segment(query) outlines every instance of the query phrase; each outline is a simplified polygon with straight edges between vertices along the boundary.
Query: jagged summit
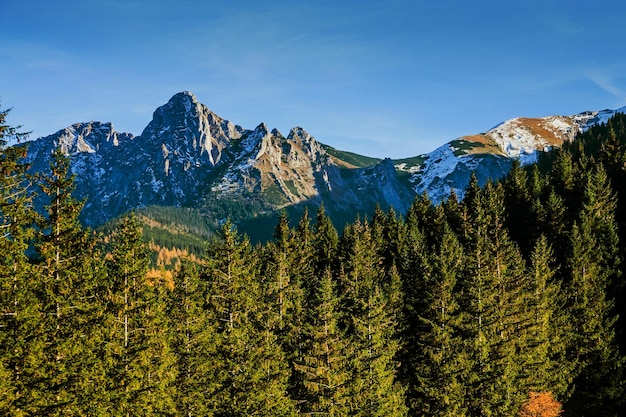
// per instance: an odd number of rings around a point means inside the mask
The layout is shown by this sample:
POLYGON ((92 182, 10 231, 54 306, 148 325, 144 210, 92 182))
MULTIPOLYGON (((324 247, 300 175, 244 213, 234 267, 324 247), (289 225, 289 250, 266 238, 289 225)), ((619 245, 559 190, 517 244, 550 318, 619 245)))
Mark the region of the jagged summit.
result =
POLYGON ((240 138, 244 129, 215 114, 204 105, 197 101, 196 97, 191 92, 182 92, 176 94, 164 105, 155 110, 153 118, 141 135, 142 139, 162 147, 169 158, 169 164, 181 163, 186 166, 194 166, 207 162, 214 166, 220 162, 223 150, 228 147, 232 140, 240 138))

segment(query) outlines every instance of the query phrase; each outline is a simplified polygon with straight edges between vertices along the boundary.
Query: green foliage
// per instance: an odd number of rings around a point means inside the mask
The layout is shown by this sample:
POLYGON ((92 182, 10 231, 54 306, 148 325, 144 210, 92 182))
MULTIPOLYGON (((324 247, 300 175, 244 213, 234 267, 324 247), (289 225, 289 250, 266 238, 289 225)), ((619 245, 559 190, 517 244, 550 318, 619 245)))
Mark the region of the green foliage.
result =
POLYGON ((45 345, 42 337, 38 336, 43 332, 40 318, 41 302, 38 296, 39 280, 34 268, 26 254, 29 245, 35 234, 33 223, 35 213, 31 210, 32 192, 25 174, 26 168, 20 161, 25 154, 25 148, 5 147, 8 141, 14 139, 18 129, 8 125, 6 120, 9 110, 0 110, 0 250, 2 254, 0 263, 0 414, 20 416, 38 413, 42 405, 39 399, 41 392, 37 390, 37 378, 44 356, 45 345))
POLYGON ((174 397, 176 402, 176 407, 180 415, 194 415, 211 416, 213 411, 213 397, 219 388, 219 384, 214 375, 214 364, 212 359, 217 353, 217 347, 215 341, 217 326, 205 309, 205 301, 208 296, 207 289, 207 282, 200 279, 198 266, 190 262, 184 262, 182 268, 177 275, 177 283, 169 299, 167 314, 169 319, 172 323, 172 351, 176 358, 176 366, 177 372, 174 397))
POLYGON ((149 252, 142 239, 140 226, 133 212, 130 216, 124 218, 115 234, 112 252, 107 264, 109 280, 107 281, 106 330, 104 355, 105 379, 108 384, 106 402, 103 401, 102 407, 111 410, 115 410, 122 415, 131 415, 141 408, 143 415, 160 415, 174 412, 172 388, 175 377, 175 357, 172 351, 170 325, 166 313, 166 289, 158 282, 148 282, 147 277, 149 262, 149 252))
POLYGON ((208 282, 207 313, 216 327, 214 340, 216 354, 209 359, 213 364, 212 374, 218 386, 212 399, 214 415, 243 416, 256 415, 267 416, 283 416, 294 415, 295 409, 287 394, 288 372, 284 359, 284 354, 272 329, 272 321, 262 297, 261 283, 257 276, 258 264, 252 256, 252 249, 247 239, 241 239, 230 222, 226 222, 220 231, 219 240, 214 241, 209 248, 206 267, 202 271, 201 277, 208 282))
POLYGON ((51 174, 40 179, 38 184, 48 201, 43 215, 37 219, 38 232, 34 240, 36 252, 36 262, 35 272, 38 276, 37 288, 42 334, 37 337, 46 346, 39 371, 40 379, 37 389, 44 404, 39 412, 49 415, 80 415, 93 402, 94 388, 89 382, 95 375, 97 359, 97 344, 101 336, 100 331, 102 306, 93 301, 101 301, 98 285, 103 271, 100 254, 96 250, 94 236, 82 227, 78 219, 83 204, 72 197, 73 179, 69 174, 69 159, 58 150, 52 155, 51 174))
POLYGON ((330 146, 322 144, 323 149, 330 155, 339 160, 349 164, 353 166, 362 168, 366 167, 373 166, 381 162, 380 158, 374 158, 368 157, 345 151, 338 150, 330 146))
POLYGON ((464 395, 465 388, 463 379, 464 373, 468 368, 468 359, 462 341, 461 329, 462 325, 459 301, 456 295, 464 258, 462 247, 450 229, 446 229, 436 252, 431 255, 432 274, 424 277, 423 292, 423 309, 419 313, 420 337, 415 346, 414 390, 415 389, 413 406, 421 415, 438 416, 461 416, 467 413, 464 395))
POLYGON ((339 326, 338 304, 339 300, 330 271, 328 271, 316 280, 313 294, 314 298, 312 305, 308 312, 303 330, 304 336, 303 353, 300 361, 294 364, 295 371, 300 374, 303 382, 304 390, 299 409, 301 414, 349 415, 349 398, 351 394, 348 385, 350 378, 349 364, 351 351, 343 332, 339 326))

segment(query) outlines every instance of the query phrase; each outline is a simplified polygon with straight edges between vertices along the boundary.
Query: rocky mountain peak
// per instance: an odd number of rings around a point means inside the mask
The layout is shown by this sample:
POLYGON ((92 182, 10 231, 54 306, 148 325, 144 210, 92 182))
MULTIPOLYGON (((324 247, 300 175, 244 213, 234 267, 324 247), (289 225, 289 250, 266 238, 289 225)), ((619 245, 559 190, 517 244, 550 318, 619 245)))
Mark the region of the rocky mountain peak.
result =
MULTIPOLYGON (((28 142, 30 156, 31 155, 39 154, 42 150, 50 148, 52 149, 60 147, 63 153, 67 155, 85 154, 94 154, 102 149, 116 148, 121 145, 131 141, 135 138, 132 134, 117 132, 112 124, 92 121, 84 123, 76 123, 49 136, 33 141, 28 142)), ((48 155, 41 155, 46 161, 48 160, 48 155)))
POLYGON ((315 139, 303 128, 298 126, 296 126, 290 130, 290 132, 288 136, 288 139, 293 140, 298 140, 303 143, 308 143, 315 139))
POLYGON ((223 150, 229 146, 231 140, 240 138, 244 131, 241 127, 237 126, 215 114, 205 106, 197 101, 196 97, 191 92, 183 92, 175 94, 165 105, 160 107, 154 112, 152 120, 141 135, 143 140, 166 148, 169 154, 178 155, 185 155, 187 160, 193 159, 192 164, 197 165, 207 162, 214 166, 220 162, 223 150))
POLYGON ((287 139, 294 143, 296 147, 300 148, 307 156, 319 166, 321 164, 332 164, 332 161, 319 143, 306 130, 301 127, 295 127, 291 129, 287 139))

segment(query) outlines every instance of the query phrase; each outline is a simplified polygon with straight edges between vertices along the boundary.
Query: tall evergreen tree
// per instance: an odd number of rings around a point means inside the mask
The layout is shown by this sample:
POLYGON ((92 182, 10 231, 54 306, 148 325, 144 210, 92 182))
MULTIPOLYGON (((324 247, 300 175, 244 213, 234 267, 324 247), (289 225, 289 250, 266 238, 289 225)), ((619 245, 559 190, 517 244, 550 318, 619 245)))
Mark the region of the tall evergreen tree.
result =
POLYGON ((568 148, 564 147, 556 151, 555 159, 551 168, 550 175, 550 182, 553 188, 562 199, 566 207, 572 209, 565 214, 571 214, 566 220, 567 224, 571 225, 579 209, 579 196, 581 175, 582 171, 574 159, 574 157, 568 148))
POLYGON ((291 266, 293 262, 294 253, 292 249, 293 243, 292 230, 290 229, 286 213, 283 212, 280 217, 274 233, 274 241, 265 245, 268 253, 263 277, 267 295, 267 301, 275 322, 276 320, 275 329, 281 337, 289 324, 290 316, 293 312, 294 307, 297 308, 294 304, 301 302, 301 297, 299 294, 299 288, 291 283, 291 277, 292 271, 291 266))
POLYGON ((307 312, 305 327, 305 345, 301 362, 295 364, 296 371, 301 374, 305 391, 304 398, 299 399, 299 411, 301 415, 317 415, 340 416, 349 415, 349 403, 350 392, 347 386, 351 376, 350 371, 350 353, 346 338, 338 323, 338 304, 339 300, 330 271, 328 271, 315 283, 313 304, 307 312))
POLYGON ((623 363, 616 345, 614 327, 616 319, 612 312, 614 303, 607 295, 607 277, 602 268, 602 251, 599 247, 598 240, 592 229, 593 222, 590 217, 584 216, 579 224, 575 223, 571 233, 571 253, 568 266, 571 279, 566 288, 568 296, 568 309, 572 328, 569 349, 569 360, 577 365, 576 378, 574 382, 575 389, 565 406, 566 415, 617 415, 614 409, 622 400, 623 393, 620 385, 623 363))
POLYGON ((42 321, 44 326, 46 351, 45 363, 42 367, 42 396, 47 404, 46 415, 81 415, 93 404, 91 379, 96 368, 94 345, 99 339, 101 327, 97 326, 101 313, 100 299, 97 285, 103 271, 99 255, 95 249, 95 240, 88 230, 84 229, 78 219, 83 203, 73 198, 74 178, 70 174, 70 159, 58 149, 54 152, 50 168, 50 174, 41 177, 38 185, 48 200, 44 215, 39 222, 39 232, 35 240, 40 278, 39 295, 42 321))
POLYGON ((348 385, 350 392, 349 403, 350 415, 374 416, 383 415, 391 416, 406 415, 404 389, 396 380, 396 356, 399 346, 396 336, 398 329, 396 313, 393 309, 393 301, 387 298, 387 293, 382 289, 386 282, 386 271, 383 254, 379 254, 374 240, 376 237, 369 229, 368 223, 357 222, 346 230, 345 235, 352 236, 348 240, 347 257, 344 261, 340 278, 342 291, 341 301, 344 325, 347 331, 346 337, 353 353, 350 362, 351 377, 348 385))
POLYGON ((291 266, 293 280, 298 283, 304 293, 304 307, 307 307, 307 300, 313 300, 314 284, 314 276, 316 272, 315 264, 316 264, 315 258, 314 235, 310 223, 308 211, 306 207, 304 212, 298 223, 293 240, 293 250, 296 255, 291 266))
POLYGON ((176 275, 175 284, 170 298, 167 312, 172 325, 172 351, 176 358, 175 402, 178 414, 182 416, 213 416, 212 402, 214 394, 219 388, 218 382, 214 376, 213 358, 217 354, 215 339, 217 328, 217 323, 211 320, 205 309, 207 295, 206 282, 200 279, 197 265, 189 261, 184 261, 181 268, 176 275))
POLYGON ((430 248, 427 243, 425 234, 422 229, 424 220, 416 210, 409 210, 405 223, 404 240, 400 257, 399 272, 402 284, 401 288, 403 296, 401 314, 399 318, 400 342, 400 348, 398 355, 400 362, 400 379, 407 387, 407 394, 409 402, 416 391, 414 387, 415 383, 414 372, 417 366, 414 350, 420 341, 422 326, 419 316, 424 309, 426 304, 424 297, 424 284, 432 272, 432 268, 430 264, 430 248))
POLYGON ((335 263, 339 236, 331 220, 327 215, 322 204, 317 211, 315 222, 313 226, 313 245, 315 252, 315 272, 319 275, 325 274, 327 269, 333 271, 336 267, 335 263))
POLYGON ((621 273, 621 264, 618 227, 615 217, 617 206, 617 199, 605 170, 601 164, 597 164, 592 172, 588 175, 584 190, 583 207, 580 216, 582 221, 590 222, 591 231, 594 235, 599 245, 600 267, 608 290, 613 290, 621 273))
POLYGON ((528 311, 528 321, 522 324, 520 336, 523 340, 524 348, 520 353, 523 364, 519 385, 524 388, 526 394, 533 392, 549 392, 560 398, 565 395, 572 380, 573 363, 567 361, 565 348, 569 318, 562 307, 564 298, 561 294, 561 283, 555 279, 553 267, 553 252, 545 236, 541 236, 536 242, 532 253, 528 276, 523 296, 526 300, 528 311))
MULTIPOLYGON (((313 267, 311 263, 312 250, 311 243, 312 237, 307 237, 308 231, 308 223, 300 225, 301 229, 294 231, 289 226, 287 215, 283 212, 280 217, 274 233, 274 241, 264 245, 267 253, 263 272, 263 286, 269 311, 271 326, 278 339, 289 364, 300 361, 303 349, 304 337, 303 333, 304 317, 304 312, 306 301, 303 281, 310 281, 313 267), (302 239, 296 239, 295 233, 302 233, 302 239)), ((290 367, 289 393, 292 398, 298 398, 302 397, 303 386, 298 374, 290 367)))
POLYGON ((161 282, 149 282, 147 276, 150 259, 148 249, 142 238, 142 231, 135 214, 131 213, 123 219, 115 232, 112 252, 108 264, 108 295, 106 349, 105 354, 107 377, 110 384, 107 406, 109 411, 121 416, 135 415, 141 409, 143 415, 155 415, 173 413, 175 408, 173 396, 174 382, 176 375, 175 359, 171 349, 171 338, 169 324, 166 315, 166 304, 167 290, 161 282))
MULTIPOLYGON (((547 185, 546 196, 535 197, 531 207, 532 212, 531 216, 537 220, 537 226, 534 233, 538 239, 542 234, 546 238, 549 245, 553 250, 555 270, 558 279, 561 280, 567 279, 564 275, 566 272, 565 266, 569 252, 569 232, 571 228, 571 223, 569 223, 569 217, 568 210, 562 197, 547 185)), ((532 244, 532 238, 529 244, 532 244)))
POLYGON ((213 373, 219 387, 215 393, 213 414, 217 415, 240 416, 256 415, 263 416, 286 416, 295 414, 295 409, 287 394, 289 372, 285 362, 285 358, 271 326, 257 274, 258 263, 254 261, 252 249, 248 240, 240 238, 231 223, 227 221, 221 229, 219 239, 211 244, 206 265, 201 276, 208 282, 207 312, 218 326, 215 338, 217 352, 214 358, 213 373))
POLYGON ((532 203, 531 194, 528 188, 528 179, 525 171, 520 165, 519 161, 514 161, 510 171, 503 181, 505 196, 506 221, 505 222, 507 228, 512 239, 517 242, 524 254, 528 256, 532 248, 529 246, 536 236, 531 235, 536 229, 534 224, 534 220, 531 216, 532 210, 531 211, 532 203))
POLYGON ((422 330, 417 344, 414 348, 417 359, 414 371, 415 388, 413 409, 420 415, 439 416, 466 416, 463 370, 468 368, 464 354, 460 331, 462 327, 459 304, 457 298, 457 281, 462 270, 463 258, 463 250, 456 237, 449 228, 445 228, 441 243, 433 253, 431 263, 433 270, 432 275, 426 277, 423 289, 425 308, 419 312, 422 330))
POLYGON ((2 256, 0 260, 0 374, 0 414, 17 416, 26 415, 33 415, 41 411, 40 394, 37 389, 38 377, 44 355, 45 344, 42 338, 37 335, 42 333, 40 315, 41 308, 37 290, 39 278, 32 267, 26 254, 30 242, 34 235, 31 187, 30 182, 25 176, 26 167, 21 161, 26 154, 26 147, 7 147, 8 141, 24 138, 25 134, 17 132, 21 127, 12 127, 7 122, 8 110, 0 110, 0 252, 2 256))
POLYGON ((466 232, 468 261, 466 274, 461 281, 461 291, 463 299, 464 334, 470 359, 467 384, 469 400, 467 406, 470 414, 485 415, 508 415, 514 413, 523 399, 514 385, 520 370, 513 354, 517 348, 517 323, 523 321, 523 305, 520 301, 520 290, 525 268, 520 252, 510 239, 504 227, 503 206, 503 192, 502 187, 488 183, 483 191, 473 189, 472 204, 467 206, 470 221, 465 228, 466 232))

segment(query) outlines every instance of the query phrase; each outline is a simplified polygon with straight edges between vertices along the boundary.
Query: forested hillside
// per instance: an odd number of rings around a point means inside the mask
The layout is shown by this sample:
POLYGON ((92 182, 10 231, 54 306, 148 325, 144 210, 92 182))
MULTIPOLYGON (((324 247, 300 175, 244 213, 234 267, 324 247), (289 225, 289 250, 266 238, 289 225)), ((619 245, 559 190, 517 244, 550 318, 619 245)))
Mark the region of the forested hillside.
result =
POLYGON ((454 196, 435 206, 424 196, 416 199, 406 214, 376 210, 369 218, 355 219, 339 233, 323 210, 304 214, 292 228, 286 215, 280 217, 272 241, 255 246, 228 221, 200 259, 184 261, 171 276, 150 272, 150 252, 135 214, 128 215, 110 232, 106 242, 77 221, 83 204, 73 198, 67 159, 59 152, 53 156, 50 176, 27 178, 19 149, 4 146, 19 133, 6 123, 7 110, 0 113, 0 229, 0 414, 15 416, 131 416, 135 415, 226 416, 557 416, 618 416, 624 406, 624 350, 626 346, 622 265, 626 239, 626 116, 619 114, 526 170, 516 165, 503 181, 479 187, 474 179, 461 202, 454 196), (49 201, 43 214, 32 211, 33 193, 43 193, 49 201))

